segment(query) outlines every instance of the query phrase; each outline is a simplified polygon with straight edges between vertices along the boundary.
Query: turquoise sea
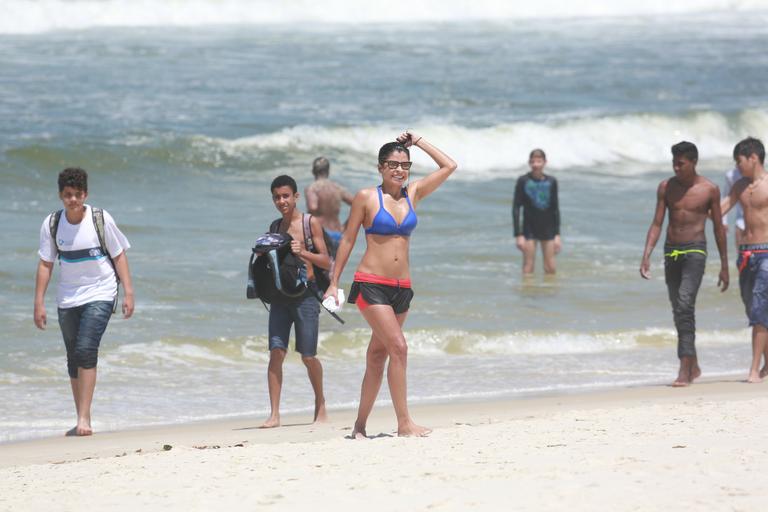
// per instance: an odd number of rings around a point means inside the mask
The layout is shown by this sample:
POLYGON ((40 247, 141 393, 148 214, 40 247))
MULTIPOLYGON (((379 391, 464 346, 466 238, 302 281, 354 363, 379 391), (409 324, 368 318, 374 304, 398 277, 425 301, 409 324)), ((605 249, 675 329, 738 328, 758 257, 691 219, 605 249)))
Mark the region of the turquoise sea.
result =
MULTIPOLYGON (((134 319, 113 318, 102 344, 94 416, 96 430, 267 413, 267 313, 259 302, 245 300, 245 272, 251 244, 276 216, 267 186, 275 175, 286 173, 308 186, 312 159, 321 154, 332 160, 331 176, 352 190, 377 184, 375 162, 377 148, 407 127, 418 131, 458 161, 461 167, 440 190, 421 204, 411 254, 416 297, 405 328, 410 347, 409 392, 412 402, 465 400, 667 382, 677 374, 676 340, 657 247, 651 282, 640 280, 638 267, 659 181, 671 173, 669 146, 685 138, 700 146, 699 172, 722 185, 733 145, 747 134, 768 139, 768 1, 677 1, 636 3, 635 7, 595 0, 579 0, 565 7, 545 0, 536 9, 499 1, 429 3, 418 9, 398 0, 391 8, 334 0, 323 9, 295 0, 280 3, 236 1, 8 0, 0 26, 0 361, 0 442, 59 434, 71 427, 74 417, 52 288, 48 293, 49 329, 39 332, 31 322, 39 227, 45 215, 59 207, 55 177, 64 166, 82 166, 90 172, 90 204, 109 209, 134 247, 128 252, 138 297, 134 319), (555 277, 523 280, 511 230, 511 201, 516 178, 526 171, 527 154, 535 146, 547 150, 550 173, 559 179, 564 247, 555 277)), ((705 376, 746 376, 751 344, 732 262, 732 288, 722 295, 716 288, 718 261, 709 227, 711 255, 697 305, 698 348, 705 376)), ((356 407, 369 329, 354 308, 344 308, 345 327, 323 315, 320 354, 325 368, 327 400, 331 408, 356 407)), ((299 358, 291 352, 285 371, 283 410, 311 414, 311 390, 299 358)), ((347 287, 365 242, 361 235, 343 280, 347 287)), ((415 152, 414 179, 430 170, 428 158, 415 152)))

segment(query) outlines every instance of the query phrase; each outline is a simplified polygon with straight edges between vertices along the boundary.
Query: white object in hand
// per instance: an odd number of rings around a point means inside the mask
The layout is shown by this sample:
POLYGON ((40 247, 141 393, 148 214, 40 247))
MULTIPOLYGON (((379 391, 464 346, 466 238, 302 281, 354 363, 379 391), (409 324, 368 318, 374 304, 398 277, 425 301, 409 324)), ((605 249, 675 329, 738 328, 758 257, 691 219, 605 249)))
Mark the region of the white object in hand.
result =
POLYGON ((326 297, 321 304, 325 307, 324 308, 333 313, 337 312, 341 310, 344 303, 345 298, 343 289, 339 288, 337 292, 338 305, 336 301, 333 296, 326 297))

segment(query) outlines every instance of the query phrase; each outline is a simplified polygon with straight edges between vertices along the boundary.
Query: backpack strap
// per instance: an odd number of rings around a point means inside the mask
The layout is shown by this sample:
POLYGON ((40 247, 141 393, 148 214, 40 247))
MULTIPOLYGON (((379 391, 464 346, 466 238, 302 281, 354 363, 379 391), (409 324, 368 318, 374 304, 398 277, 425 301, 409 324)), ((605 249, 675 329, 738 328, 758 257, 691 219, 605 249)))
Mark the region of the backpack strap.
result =
POLYGON ((96 231, 102 253, 106 255, 115 273, 116 278, 119 284, 119 279, 113 259, 107 247, 105 235, 105 225, 103 209, 91 206, 93 223, 96 231))
POLYGON ((283 218, 279 218, 275 220, 270 224, 269 231, 271 233, 279 233, 279 228, 283 218))
POLYGON ((91 207, 92 211, 92 218, 102 252, 107 258, 114 271, 117 286, 116 295, 113 304, 113 314, 117 311, 119 296, 120 278, 116 270, 115 264, 106 244, 104 215, 102 208, 91 207))
POLYGON ((57 235, 58 227, 60 220, 62 214, 64 210, 63 209, 51 213, 49 220, 49 226, 51 241, 52 255, 56 255, 56 257, 60 258, 57 242, 57 235))
POLYGON ((105 227, 104 220, 103 209, 94 207, 92 207, 92 213, 93 223, 96 231, 100 246, 103 252, 110 257, 111 261, 111 255, 109 255, 106 245, 105 236, 105 227))
POLYGON ((311 228, 311 224, 312 215, 304 213, 302 216, 303 230, 305 246, 311 252, 315 253, 315 247, 313 241, 311 228))

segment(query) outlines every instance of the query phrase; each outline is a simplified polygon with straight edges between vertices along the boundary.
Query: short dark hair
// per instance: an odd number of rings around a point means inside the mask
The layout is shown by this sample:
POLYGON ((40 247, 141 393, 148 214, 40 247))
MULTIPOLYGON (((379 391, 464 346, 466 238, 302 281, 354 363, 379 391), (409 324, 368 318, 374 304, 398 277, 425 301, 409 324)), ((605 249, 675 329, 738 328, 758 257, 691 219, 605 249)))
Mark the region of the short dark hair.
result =
POLYGON ((66 168, 59 173, 58 182, 59 192, 63 192, 65 187, 71 187, 87 193, 88 188, 87 183, 87 172, 81 168, 73 167, 71 168, 66 168))
POLYGON ((330 163, 328 159, 322 156, 317 158, 313 162, 312 172, 314 176, 329 176, 330 163))
POLYGON ((531 151, 529 155, 529 160, 530 160, 536 156, 538 156, 545 160, 546 160, 546 156, 545 151, 539 148, 536 148, 531 151))
POLYGON ((735 145, 733 152, 733 156, 734 160, 738 160, 738 156, 750 157, 752 154, 756 154, 761 164, 764 164, 765 156, 765 149, 763 144, 759 139, 752 137, 747 137, 735 145))
POLYGON ((671 146, 671 150, 673 157, 683 157, 693 162, 697 162, 698 158, 698 150, 695 144, 686 141, 682 141, 671 146))
POLYGON ((280 175, 273 180, 270 187, 271 192, 274 192, 275 189, 285 186, 289 186, 292 190, 294 194, 297 193, 298 189, 296 181, 290 176, 286 175, 280 175))
POLYGON ((384 163, 391 154, 395 152, 405 152, 407 156, 410 160, 410 153, 408 149, 402 143, 396 142, 389 142, 385 144, 380 148, 378 156, 378 161, 380 164, 384 163))

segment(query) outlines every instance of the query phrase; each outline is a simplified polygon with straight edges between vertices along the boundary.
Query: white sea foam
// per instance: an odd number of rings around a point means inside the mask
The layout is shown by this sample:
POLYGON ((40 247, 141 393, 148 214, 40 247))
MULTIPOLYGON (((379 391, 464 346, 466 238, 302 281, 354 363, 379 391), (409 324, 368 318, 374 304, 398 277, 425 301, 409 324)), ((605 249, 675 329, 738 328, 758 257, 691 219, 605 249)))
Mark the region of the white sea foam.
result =
MULTIPOLYGON (((480 128, 430 122, 417 123, 411 128, 426 135, 439 147, 451 148, 451 155, 460 163, 461 171, 456 177, 465 179, 484 178, 497 174, 507 174, 510 167, 525 167, 529 151, 536 146, 547 150, 550 169, 622 164, 615 173, 644 172, 650 164, 667 163, 670 159, 670 144, 682 140, 689 140, 699 145, 701 160, 730 159, 734 143, 748 135, 764 137, 768 134, 768 109, 753 109, 730 115, 706 111, 677 116, 654 114, 641 114, 605 117, 593 117, 545 122, 515 122, 480 128)), ((200 136, 192 140, 193 149, 202 152, 221 153, 234 158, 248 158, 266 150, 287 151, 336 151, 359 154, 370 159, 384 141, 391 140, 403 127, 366 125, 334 128, 302 125, 267 134, 235 139, 219 139, 200 136)), ((421 151, 412 154, 417 165, 428 166, 432 163, 421 151)))
MULTIPOLYGON (((524 331, 508 333, 482 333, 459 330, 410 330, 406 332, 410 354, 421 357, 472 356, 559 355, 597 354, 646 348, 672 346, 677 342, 674 329, 648 328, 640 330, 597 332, 540 332, 524 331)), ((156 341, 145 343, 125 344, 102 354, 101 363, 117 372, 121 366, 130 367, 161 364, 165 368, 212 368, 264 364, 268 361, 265 341, 259 338, 202 341, 156 341)), ((369 329, 358 329, 342 334, 321 333, 318 351, 321 357, 339 360, 364 358, 370 336, 369 329)), ((697 345, 703 346, 739 344, 749 337, 748 331, 701 331, 697 333, 697 345)), ((10 378, 6 375, 1 383, 9 383, 10 378)), ((297 357, 288 362, 299 364, 297 357)))
POLYGON ((120 26, 124 27, 195 26, 241 24, 291 24, 298 28, 327 23, 368 24, 415 22, 536 19, 541 18, 616 17, 735 10, 768 9, 767 0, 651 0, 628 2, 618 2, 611 0, 539 0, 535 2, 510 2, 506 0, 422 0, 415 3, 409 0, 391 0, 385 3, 368 0, 325 0, 321 2, 306 0, 288 0, 277 2, 270 0, 3 0, 0 33, 36 33, 54 30, 120 26))
POLYGON ((249 338, 244 340, 212 340, 208 341, 198 340, 186 342, 182 341, 156 341, 124 344, 111 351, 104 351, 100 359, 104 366, 112 365, 116 368, 123 364, 140 366, 149 363, 154 365, 159 364, 169 367, 189 368, 194 367, 217 367, 223 365, 228 365, 268 361, 268 355, 261 348, 266 345, 253 339, 249 338))
MULTIPOLYGON (((545 355, 592 354, 641 349, 645 347, 657 347, 672 346, 678 342, 674 329, 647 328, 639 330, 598 332, 523 332, 491 334, 453 330, 441 331, 427 331, 419 330, 406 332, 410 354, 422 356, 449 355, 545 355)), ((747 330, 726 331, 714 330, 697 332, 697 344, 702 347, 743 343, 750 336, 747 330)))

